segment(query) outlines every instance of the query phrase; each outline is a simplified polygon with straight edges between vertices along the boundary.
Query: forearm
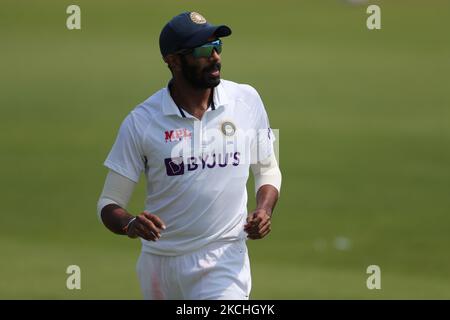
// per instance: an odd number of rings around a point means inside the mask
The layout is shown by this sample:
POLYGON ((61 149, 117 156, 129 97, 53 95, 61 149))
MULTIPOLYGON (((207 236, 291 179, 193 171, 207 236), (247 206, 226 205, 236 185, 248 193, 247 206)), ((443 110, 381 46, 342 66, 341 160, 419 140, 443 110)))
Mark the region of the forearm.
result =
POLYGON ((281 188, 282 175, 278 165, 277 160, 273 153, 269 158, 264 161, 264 164, 260 163, 253 164, 251 167, 255 180, 255 189, 256 193, 257 209, 264 209, 271 216, 277 202, 281 188))
POLYGON ((97 205, 97 209, 99 217, 103 223, 108 229, 117 234, 125 234, 124 229, 133 216, 129 213, 125 209, 130 199, 136 183, 129 179, 113 171, 110 171, 107 176, 103 190, 97 205))
POLYGON ((271 185, 262 185, 257 192, 256 198, 257 206, 256 210, 260 209, 265 210, 271 217, 277 202, 279 194, 278 190, 273 186, 271 185))
POLYGON ((258 189, 256 198, 257 202, 257 207, 247 218, 247 222, 244 226, 244 230, 248 233, 248 238, 253 240, 260 239, 264 238, 271 230, 271 218, 276 204, 278 199, 278 189, 272 185, 268 184, 262 186, 258 189))

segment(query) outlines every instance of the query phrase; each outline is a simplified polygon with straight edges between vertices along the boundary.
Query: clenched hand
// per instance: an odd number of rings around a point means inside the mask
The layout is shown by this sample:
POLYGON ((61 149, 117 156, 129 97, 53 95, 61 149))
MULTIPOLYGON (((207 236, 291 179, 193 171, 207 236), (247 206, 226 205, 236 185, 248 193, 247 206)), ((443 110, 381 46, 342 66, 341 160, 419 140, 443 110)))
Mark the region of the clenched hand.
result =
POLYGON ((135 217, 137 218, 134 221, 130 223, 127 232, 128 237, 133 238, 140 237, 146 240, 151 241, 157 241, 161 236, 161 231, 166 228, 162 220, 157 216, 146 211, 145 211, 135 217))
POLYGON ((248 234, 248 238, 253 240, 260 239, 264 238, 271 230, 271 216, 267 210, 262 209, 258 209, 253 212, 247 217, 247 223, 244 227, 244 229, 248 234))

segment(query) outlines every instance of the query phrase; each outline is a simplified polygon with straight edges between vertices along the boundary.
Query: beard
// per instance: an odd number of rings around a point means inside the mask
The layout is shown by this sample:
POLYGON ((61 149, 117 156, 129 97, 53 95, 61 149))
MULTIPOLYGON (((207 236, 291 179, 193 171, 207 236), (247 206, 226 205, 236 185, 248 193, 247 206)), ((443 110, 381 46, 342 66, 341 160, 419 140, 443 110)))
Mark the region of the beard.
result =
POLYGON ((217 76, 212 76, 210 72, 216 71, 220 71, 221 67, 221 63, 214 63, 210 66, 204 68, 194 65, 190 65, 187 61, 183 55, 181 61, 182 73, 185 79, 189 82, 192 87, 199 89, 204 89, 213 88, 217 86, 220 82, 220 74, 217 76))

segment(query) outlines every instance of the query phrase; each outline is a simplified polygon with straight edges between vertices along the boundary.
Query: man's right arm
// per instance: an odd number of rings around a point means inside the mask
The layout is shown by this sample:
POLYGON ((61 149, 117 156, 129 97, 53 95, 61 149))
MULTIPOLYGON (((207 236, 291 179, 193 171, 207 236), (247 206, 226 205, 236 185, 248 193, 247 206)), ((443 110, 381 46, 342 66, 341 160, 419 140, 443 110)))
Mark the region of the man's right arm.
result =
POLYGON ((104 225, 111 231, 116 234, 122 235, 126 235, 126 227, 135 217, 129 213, 119 205, 112 203, 102 208, 101 213, 101 219, 104 225))
POLYGON ((122 235, 127 235, 131 238, 140 237, 150 241, 156 241, 161 235, 161 230, 165 229, 164 223, 157 216, 145 211, 135 217, 124 209, 127 205, 130 199, 136 183, 129 179, 111 170, 107 176, 103 190, 97 205, 97 211, 100 219, 107 228, 114 233, 122 235))

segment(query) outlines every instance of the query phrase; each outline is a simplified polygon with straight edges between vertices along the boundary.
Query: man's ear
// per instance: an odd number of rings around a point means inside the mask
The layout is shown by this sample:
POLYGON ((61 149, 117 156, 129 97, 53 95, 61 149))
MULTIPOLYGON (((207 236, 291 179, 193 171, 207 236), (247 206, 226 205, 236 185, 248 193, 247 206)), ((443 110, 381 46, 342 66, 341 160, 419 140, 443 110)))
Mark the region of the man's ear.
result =
POLYGON ((166 63, 171 70, 176 71, 181 70, 181 63, 180 58, 178 55, 170 54, 163 58, 166 63))

